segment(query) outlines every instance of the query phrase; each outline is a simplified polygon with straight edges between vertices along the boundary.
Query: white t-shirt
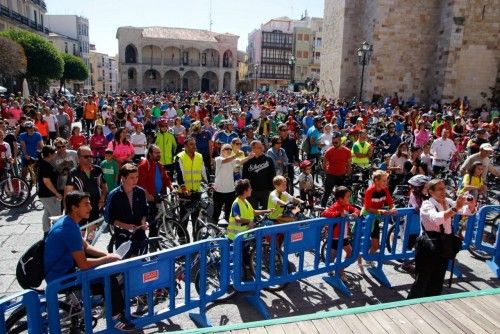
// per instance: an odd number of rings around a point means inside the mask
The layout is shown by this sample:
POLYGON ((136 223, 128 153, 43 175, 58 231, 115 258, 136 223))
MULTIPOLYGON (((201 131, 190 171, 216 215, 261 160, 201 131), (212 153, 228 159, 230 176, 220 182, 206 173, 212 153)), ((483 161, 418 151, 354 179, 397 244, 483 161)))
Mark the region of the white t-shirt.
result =
POLYGON ((215 158, 215 177, 214 188, 216 192, 223 193, 235 192, 234 172, 236 165, 236 159, 226 163, 222 163, 223 157, 219 156, 215 158))
POLYGON ((57 120, 56 116, 54 114, 50 114, 48 115, 44 115, 43 118, 48 124, 49 133, 50 132, 56 132, 57 130, 56 128, 57 120))
POLYGON ((321 150, 324 152, 330 147, 332 146, 332 142, 333 134, 331 133, 323 133, 320 138, 320 143, 324 145, 321 150))
POLYGON ((171 119, 177 117, 177 113, 176 109, 172 107, 173 108, 167 108, 165 113, 168 118, 171 119))
POLYGON ((147 143, 146 135, 142 132, 138 134, 135 132, 131 135, 130 140, 131 143, 134 147, 134 151, 136 155, 144 155, 146 150, 145 146, 147 143), (142 147, 137 147, 134 145, 145 145, 142 147))
MULTIPOLYGON (((280 201, 280 196, 278 196, 278 194, 276 190, 270 193, 270 198, 273 203, 277 204, 279 199, 280 201)), ((294 197, 287 192, 283 192, 282 194, 285 198, 284 202, 289 203, 291 203, 294 197)))
POLYGON ((433 165, 442 167, 446 166, 453 155, 457 150, 453 140, 449 139, 438 138, 432 143, 430 152, 433 156, 433 165))

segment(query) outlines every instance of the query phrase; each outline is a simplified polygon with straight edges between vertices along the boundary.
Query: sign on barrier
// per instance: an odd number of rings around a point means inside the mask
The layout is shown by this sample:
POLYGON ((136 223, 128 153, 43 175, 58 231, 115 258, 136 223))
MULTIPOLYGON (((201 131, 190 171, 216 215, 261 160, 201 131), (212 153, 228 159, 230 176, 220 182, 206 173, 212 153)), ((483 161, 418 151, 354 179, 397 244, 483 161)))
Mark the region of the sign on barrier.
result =
POLYGON ((42 322, 40 308, 40 300, 38 294, 32 290, 25 290, 25 291, 0 299, 0 333, 7 333, 6 320, 7 316, 12 316, 13 313, 17 312, 16 314, 24 320, 24 315, 26 316, 27 324, 20 321, 22 319, 17 319, 13 316, 11 320, 19 323, 12 325, 17 325, 26 326, 26 328, 19 327, 19 332, 24 332, 26 331, 30 334, 38 334, 42 332, 42 322))
MULTIPOLYGON (((344 232, 348 226, 346 218, 337 218, 332 219, 322 218, 285 224, 281 224, 254 229, 237 234, 233 242, 234 255, 233 260, 233 285, 236 290, 252 292, 246 300, 265 318, 271 317, 260 297, 260 290, 332 271, 337 274, 333 276, 327 276, 322 279, 347 295, 351 295, 350 291, 341 280, 338 274, 340 270, 348 266, 356 261, 360 246, 361 229, 357 228, 352 240, 353 250, 351 256, 342 259, 342 252, 344 245, 344 232), (245 279, 244 270, 245 260, 250 259, 254 274, 253 279, 245 279), (333 232, 335 228, 339 229, 337 246, 335 259, 331 257, 331 252, 333 240, 333 232), (311 253, 313 257, 312 261, 306 261, 305 253, 311 253), (292 263, 298 256, 298 266, 293 268, 292 263), (283 239, 282 245, 277 241, 283 239)), ((355 223, 360 224, 362 219, 358 218, 355 223)))
POLYGON ((61 333, 58 305, 57 301, 61 294, 67 294, 67 290, 80 290, 83 316, 83 321, 86 333, 93 333, 93 310, 97 306, 104 306, 106 319, 106 325, 99 333, 104 333, 113 328, 112 311, 112 287, 113 281, 121 282, 121 287, 123 291, 126 316, 130 319, 131 311, 131 301, 139 297, 146 300, 147 310, 144 315, 137 316, 132 322, 139 328, 174 316, 178 314, 198 308, 200 313, 191 313, 190 317, 197 325, 205 327, 211 326, 206 317, 206 305, 216 300, 227 292, 229 281, 229 241, 225 239, 210 239, 118 262, 104 265, 94 269, 80 272, 64 278, 53 281, 46 287, 50 333, 61 333), (215 264, 218 269, 217 277, 210 277, 211 280, 219 279, 216 289, 212 285, 209 293, 207 284, 208 278, 206 268, 209 263, 215 264), (154 293, 160 289, 167 292, 168 298, 166 305, 154 303, 154 293), (180 276, 184 282, 184 300, 175 299, 180 276), (97 296, 93 294, 99 283, 105 296, 97 296), (195 283, 199 293, 194 298, 191 283, 195 283))
POLYGON ((475 235, 474 246, 476 249, 492 256, 492 260, 485 261, 497 278, 500 278, 500 222, 500 205, 490 205, 482 207, 479 211, 477 221, 477 227, 475 231, 475 235))

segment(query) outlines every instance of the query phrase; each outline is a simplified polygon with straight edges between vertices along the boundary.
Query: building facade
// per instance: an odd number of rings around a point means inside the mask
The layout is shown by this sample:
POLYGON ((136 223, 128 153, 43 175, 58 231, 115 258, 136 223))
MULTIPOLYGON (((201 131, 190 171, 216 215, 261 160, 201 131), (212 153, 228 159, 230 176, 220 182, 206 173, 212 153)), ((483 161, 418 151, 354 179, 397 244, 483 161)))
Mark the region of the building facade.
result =
POLYGON ((319 80, 320 72, 320 63, 322 39, 323 18, 309 17, 308 18, 307 13, 299 20, 294 22, 294 53, 296 62, 294 68, 293 78, 296 85, 306 88, 311 81, 312 80, 319 80))
POLYGON ((40 34, 46 37, 50 30, 46 27, 45 18, 47 11, 45 1, 41 0, 0 0, 0 30, 3 30, 11 28, 19 28, 40 34))
POLYGON ((91 44, 90 57, 90 76, 91 90, 100 93, 105 93, 105 94, 118 92, 118 70, 116 58, 106 54, 95 51, 95 46, 91 44))
MULTIPOLYGON (((78 49, 79 55, 90 71, 90 57, 89 50, 90 52, 89 31, 89 22, 87 18, 75 15, 46 15, 47 26, 50 31, 78 41, 78 49)), ((79 86, 77 91, 87 94, 91 91, 90 78, 86 80, 79 86)))
POLYGON ((164 90, 169 91, 187 90, 192 91, 235 91, 237 71, 237 48, 238 36, 226 33, 222 34, 204 30, 166 27, 119 27, 117 33, 119 48, 119 56, 118 65, 121 90, 158 91, 164 90))
POLYGON ((489 92, 489 87, 500 89, 500 26, 497 21, 500 16, 499 0, 468 0, 450 1, 428 0, 424 1, 402 0, 396 2, 392 0, 345 0, 333 1, 325 0, 323 35, 323 48, 321 63, 320 93, 333 98, 358 96, 360 87, 361 67, 358 63, 356 51, 364 40, 373 45, 373 53, 370 64, 366 67, 363 93, 363 100, 371 100, 373 95, 378 94, 385 96, 395 93, 407 100, 413 93, 419 102, 428 103, 435 101, 448 102, 458 97, 467 96, 473 105, 479 105, 486 102, 480 92, 489 92))

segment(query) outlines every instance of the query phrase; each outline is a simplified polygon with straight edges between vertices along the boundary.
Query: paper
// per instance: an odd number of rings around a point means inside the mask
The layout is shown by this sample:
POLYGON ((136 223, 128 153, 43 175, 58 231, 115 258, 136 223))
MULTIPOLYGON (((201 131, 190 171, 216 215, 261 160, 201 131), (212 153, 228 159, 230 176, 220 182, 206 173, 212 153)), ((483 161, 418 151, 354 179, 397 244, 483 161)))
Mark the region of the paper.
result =
POLYGON ((122 259, 123 259, 124 256, 129 252, 131 245, 132 242, 129 240, 122 244, 116 249, 114 253, 122 259))

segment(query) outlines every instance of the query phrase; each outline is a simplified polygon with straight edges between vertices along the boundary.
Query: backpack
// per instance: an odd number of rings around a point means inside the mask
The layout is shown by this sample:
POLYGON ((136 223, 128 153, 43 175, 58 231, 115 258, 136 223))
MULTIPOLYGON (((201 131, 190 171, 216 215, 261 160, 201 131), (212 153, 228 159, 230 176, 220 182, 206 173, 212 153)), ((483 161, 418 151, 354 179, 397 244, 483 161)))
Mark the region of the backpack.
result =
POLYGON ((31 289, 38 288, 41 284, 45 277, 44 266, 44 258, 45 240, 43 239, 34 244, 22 255, 17 264, 16 271, 16 278, 20 285, 24 289, 31 289))
POLYGON ((308 155, 310 154, 311 150, 310 138, 307 135, 306 137, 303 141, 301 147, 302 152, 306 153, 308 155))

